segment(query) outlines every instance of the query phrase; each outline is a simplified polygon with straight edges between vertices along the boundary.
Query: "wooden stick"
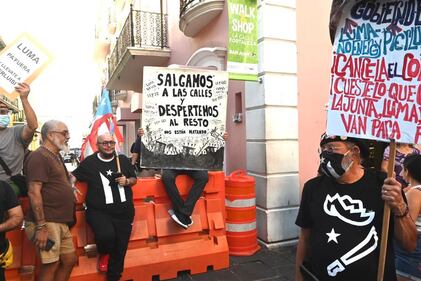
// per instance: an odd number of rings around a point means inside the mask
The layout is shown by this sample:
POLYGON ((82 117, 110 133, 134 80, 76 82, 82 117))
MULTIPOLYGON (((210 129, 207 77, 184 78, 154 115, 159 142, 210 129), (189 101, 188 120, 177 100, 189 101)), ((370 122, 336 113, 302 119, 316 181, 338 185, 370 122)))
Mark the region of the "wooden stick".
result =
MULTIPOLYGON (((377 281, 383 281, 384 277, 385 262, 386 258, 389 228, 390 214, 390 208, 388 204, 384 203, 384 208, 381 239, 380 252, 378 267, 377 277, 377 281)), ((393 177, 395 160, 396 150, 396 144, 395 140, 390 140, 390 151, 388 163, 388 171, 387 173, 388 177, 393 177)))
POLYGON ((116 159, 117 165, 117 172, 121 173, 121 170, 119 158, 117 151, 115 150, 116 159))

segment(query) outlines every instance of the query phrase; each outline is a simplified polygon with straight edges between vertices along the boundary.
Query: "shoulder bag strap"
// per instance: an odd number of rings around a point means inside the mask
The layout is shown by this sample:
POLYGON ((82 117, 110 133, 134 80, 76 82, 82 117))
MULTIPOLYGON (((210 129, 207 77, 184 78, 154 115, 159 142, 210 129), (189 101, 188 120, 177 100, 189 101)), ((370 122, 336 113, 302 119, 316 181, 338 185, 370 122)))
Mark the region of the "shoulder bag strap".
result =
POLYGON ((0 155, 0 164, 4 170, 6 174, 10 177, 12 173, 10 169, 1 157, 0 155))

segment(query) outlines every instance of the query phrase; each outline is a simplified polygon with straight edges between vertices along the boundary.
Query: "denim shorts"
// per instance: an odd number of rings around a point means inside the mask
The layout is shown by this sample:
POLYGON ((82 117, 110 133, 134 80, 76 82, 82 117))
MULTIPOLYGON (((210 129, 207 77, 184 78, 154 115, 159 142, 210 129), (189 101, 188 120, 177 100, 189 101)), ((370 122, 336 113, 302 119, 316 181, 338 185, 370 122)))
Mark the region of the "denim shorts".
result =
POLYGON ((396 268, 397 274, 410 279, 411 280, 421 281, 421 235, 418 234, 416 251, 409 253, 404 250, 395 242, 395 250, 396 258, 395 260, 396 264, 396 268))

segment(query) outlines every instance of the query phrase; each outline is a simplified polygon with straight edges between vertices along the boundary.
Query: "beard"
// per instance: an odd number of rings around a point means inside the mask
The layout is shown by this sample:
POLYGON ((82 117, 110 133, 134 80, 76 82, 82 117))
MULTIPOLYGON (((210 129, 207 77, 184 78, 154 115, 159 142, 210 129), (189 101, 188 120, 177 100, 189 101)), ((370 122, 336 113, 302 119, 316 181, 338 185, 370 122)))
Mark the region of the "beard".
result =
POLYGON ((69 147, 68 145, 64 143, 60 143, 60 141, 56 138, 53 139, 53 144, 63 152, 66 154, 69 152, 69 147))
POLYGON ((102 151, 101 152, 101 157, 103 157, 105 159, 110 159, 114 156, 114 152, 112 153, 106 153, 102 151))

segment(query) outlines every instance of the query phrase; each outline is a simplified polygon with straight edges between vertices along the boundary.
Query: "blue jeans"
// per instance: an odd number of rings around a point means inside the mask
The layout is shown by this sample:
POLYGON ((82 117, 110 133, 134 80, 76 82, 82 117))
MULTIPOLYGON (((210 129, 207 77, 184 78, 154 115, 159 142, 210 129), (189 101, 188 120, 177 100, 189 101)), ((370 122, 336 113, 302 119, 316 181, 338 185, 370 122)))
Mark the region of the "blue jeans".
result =
POLYGON ((416 251, 409 253, 404 250, 395 242, 395 251, 396 257, 395 261, 396 265, 396 269, 398 274, 413 280, 418 280, 413 278, 414 277, 421 279, 421 271, 419 268, 421 261, 421 235, 418 234, 416 251))

